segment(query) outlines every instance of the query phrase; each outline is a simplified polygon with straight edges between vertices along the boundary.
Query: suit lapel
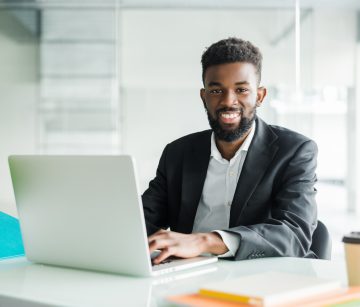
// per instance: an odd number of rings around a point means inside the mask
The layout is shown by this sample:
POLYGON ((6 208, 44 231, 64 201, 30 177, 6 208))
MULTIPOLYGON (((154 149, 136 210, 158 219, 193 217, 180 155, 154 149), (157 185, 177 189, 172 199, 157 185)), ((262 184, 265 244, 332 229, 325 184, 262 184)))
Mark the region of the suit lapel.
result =
POLYGON ((206 176, 210 158, 211 146, 211 130, 210 130, 201 135, 191 144, 185 153, 184 160, 182 178, 181 208, 178 223, 178 230, 184 233, 191 233, 196 213, 201 196, 206 176))
POLYGON ((231 208, 229 227, 235 227, 238 223, 239 218, 247 203, 263 176, 278 149, 275 142, 277 138, 276 134, 269 128, 265 122, 258 118, 256 122, 256 129, 255 134, 247 154, 236 189, 231 208))

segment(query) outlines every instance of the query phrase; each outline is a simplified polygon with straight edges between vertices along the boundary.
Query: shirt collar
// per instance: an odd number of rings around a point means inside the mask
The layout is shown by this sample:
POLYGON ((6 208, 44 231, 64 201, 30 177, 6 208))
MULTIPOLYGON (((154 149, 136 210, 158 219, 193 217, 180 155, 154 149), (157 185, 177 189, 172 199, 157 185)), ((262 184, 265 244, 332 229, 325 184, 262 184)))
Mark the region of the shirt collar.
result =
MULTIPOLYGON (((256 122, 254 121, 250 132, 248 136, 246 138, 243 143, 237 151, 232 159, 236 159, 240 152, 242 151, 247 152, 254 136, 256 128, 256 122)), ((212 132, 211 139, 211 157, 215 158, 215 159, 220 161, 224 159, 218 149, 216 145, 214 132, 212 132)))

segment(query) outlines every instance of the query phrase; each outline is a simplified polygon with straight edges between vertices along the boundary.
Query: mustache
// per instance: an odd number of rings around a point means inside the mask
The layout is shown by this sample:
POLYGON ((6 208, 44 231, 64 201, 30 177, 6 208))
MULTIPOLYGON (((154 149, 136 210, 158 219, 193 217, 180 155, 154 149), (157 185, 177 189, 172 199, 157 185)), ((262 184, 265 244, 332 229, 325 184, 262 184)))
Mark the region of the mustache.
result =
POLYGON ((244 110, 243 112, 243 108, 225 107, 219 109, 215 111, 217 112, 215 112, 218 117, 221 113, 228 112, 239 112, 242 117, 244 110))

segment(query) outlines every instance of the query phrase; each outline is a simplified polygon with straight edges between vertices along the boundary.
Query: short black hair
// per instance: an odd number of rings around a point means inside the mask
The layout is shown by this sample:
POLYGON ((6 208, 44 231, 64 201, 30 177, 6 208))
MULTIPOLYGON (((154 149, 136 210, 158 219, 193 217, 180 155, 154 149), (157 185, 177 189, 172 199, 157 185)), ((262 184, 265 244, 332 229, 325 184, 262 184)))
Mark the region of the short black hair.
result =
POLYGON ((229 37, 231 38, 224 39, 217 42, 208 47, 202 55, 201 61, 202 65, 202 75, 203 83, 205 80, 205 73, 207 69, 211 66, 222 64, 238 62, 245 62, 253 64, 255 66, 259 84, 261 79, 262 55, 258 47, 254 46, 251 42, 238 38, 234 37, 229 37))

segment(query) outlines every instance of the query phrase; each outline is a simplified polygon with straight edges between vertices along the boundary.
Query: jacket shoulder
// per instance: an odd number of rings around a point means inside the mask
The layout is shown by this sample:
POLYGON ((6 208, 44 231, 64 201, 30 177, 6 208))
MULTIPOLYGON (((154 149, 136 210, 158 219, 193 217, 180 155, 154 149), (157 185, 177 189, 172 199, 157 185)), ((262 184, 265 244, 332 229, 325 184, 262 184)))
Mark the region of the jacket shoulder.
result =
POLYGON ((181 150, 189 146, 192 146, 203 142, 209 140, 210 142, 211 133, 212 135, 212 130, 206 130, 198 132, 189 134, 175 140, 168 144, 168 148, 181 150))
POLYGON ((293 144, 297 143, 301 144, 307 142, 316 144, 313 140, 306 136, 300 133, 294 131, 290 129, 275 125, 269 125, 269 127, 278 137, 278 141, 281 143, 293 144))

